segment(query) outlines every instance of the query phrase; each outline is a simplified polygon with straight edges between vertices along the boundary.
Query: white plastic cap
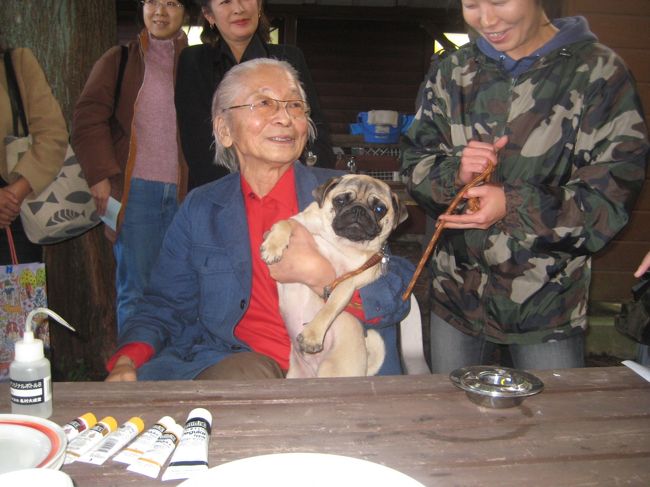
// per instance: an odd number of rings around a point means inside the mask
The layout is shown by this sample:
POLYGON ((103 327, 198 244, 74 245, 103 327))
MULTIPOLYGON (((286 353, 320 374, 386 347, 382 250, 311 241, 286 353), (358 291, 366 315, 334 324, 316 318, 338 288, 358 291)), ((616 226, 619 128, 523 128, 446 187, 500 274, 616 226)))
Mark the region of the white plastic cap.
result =
POLYGON ((212 416, 210 412, 206 409, 202 408, 196 408, 192 410, 191 410, 189 414, 188 413, 187 421, 191 420, 190 419, 198 417, 204 419, 211 425, 212 421, 212 416))
POLYGON ((35 339, 32 331, 25 331, 22 340, 17 341, 15 344, 15 361, 20 362, 32 362, 44 358, 44 348, 43 341, 39 339, 35 339))

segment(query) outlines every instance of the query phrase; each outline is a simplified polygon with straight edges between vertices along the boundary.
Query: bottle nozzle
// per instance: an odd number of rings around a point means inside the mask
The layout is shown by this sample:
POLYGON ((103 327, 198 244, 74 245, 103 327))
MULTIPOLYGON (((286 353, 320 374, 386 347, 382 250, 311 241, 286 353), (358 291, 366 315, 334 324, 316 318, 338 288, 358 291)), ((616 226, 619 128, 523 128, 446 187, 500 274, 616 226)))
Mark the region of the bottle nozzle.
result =
POLYGON ((25 328, 24 339, 29 333, 31 342, 34 339, 32 327, 32 321, 34 316, 39 313, 48 315, 53 318, 58 322, 71 330, 76 332, 76 330, 65 320, 59 315, 55 312, 47 308, 40 307, 32 310, 27 316, 25 324, 25 328))

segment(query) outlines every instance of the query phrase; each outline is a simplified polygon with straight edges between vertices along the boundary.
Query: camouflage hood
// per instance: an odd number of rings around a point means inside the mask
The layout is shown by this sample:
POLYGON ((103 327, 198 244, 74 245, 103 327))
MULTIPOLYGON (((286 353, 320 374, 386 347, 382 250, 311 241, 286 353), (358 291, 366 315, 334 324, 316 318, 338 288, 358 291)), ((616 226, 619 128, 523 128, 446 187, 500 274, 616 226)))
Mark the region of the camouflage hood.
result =
POLYGON ((586 326, 586 309, 590 275, 590 256, 604 247, 628 222, 629 213, 644 180, 648 145, 646 128, 632 78, 620 58, 606 47, 589 39, 564 46, 541 57, 525 72, 513 78, 473 43, 433 65, 422 88, 416 119, 405 138, 402 166, 410 194, 434 217, 444 211, 459 190, 455 180, 463 148, 473 139, 492 142, 501 135, 509 135, 509 144, 501 151, 492 182, 503 185, 508 202, 505 219, 487 230, 445 230, 432 259, 434 311, 449 323, 473 335, 484 331, 490 340, 502 343, 539 343, 586 326))
POLYGON ((590 30, 586 19, 581 16, 571 17, 556 19, 551 23, 559 30, 552 39, 534 52, 524 58, 515 60, 505 53, 497 50, 488 42, 483 37, 479 37, 476 42, 479 49, 488 57, 500 63, 501 67, 514 76, 518 76, 528 70, 540 57, 545 56, 559 49, 578 42, 589 41, 594 42, 598 39, 590 30))

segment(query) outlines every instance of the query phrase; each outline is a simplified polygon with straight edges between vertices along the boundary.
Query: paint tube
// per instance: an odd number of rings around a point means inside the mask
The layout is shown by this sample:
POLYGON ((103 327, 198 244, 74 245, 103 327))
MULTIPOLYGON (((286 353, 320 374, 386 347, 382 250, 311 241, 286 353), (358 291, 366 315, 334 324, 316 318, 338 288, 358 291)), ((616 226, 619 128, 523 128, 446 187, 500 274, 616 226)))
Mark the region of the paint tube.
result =
POLYGON ((107 416, 91 428, 83 432, 70 442, 67 447, 64 462, 66 464, 72 463, 96 445, 106 436, 117 427, 117 422, 113 417, 107 416))
POLYGON ((120 463, 131 464, 151 448, 166 430, 176 423, 170 416, 164 416, 155 424, 139 436, 129 445, 116 455, 112 460, 120 463))
POLYGON ((179 424, 173 424, 170 428, 166 430, 150 449, 127 467, 127 470, 145 475, 152 478, 157 478, 162 467, 171 454, 181 438, 184 429, 179 424))
POLYGON ((66 436, 68 443, 78 436, 81 432, 85 431, 94 426, 98 422, 94 414, 89 412, 69 422, 63 426, 63 430, 66 436))
POLYGON ((212 415, 208 410, 201 408, 196 408, 190 412, 184 427, 183 434, 179 444, 172 457, 169 464, 162 477, 162 481, 169 480, 185 479, 198 472, 208 469, 208 448, 211 430, 212 415))
POLYGON ((144 424, 141 418, 137 417, 133 417, 121 425, 118 429, 107 436, 94 448, 87 452, 78 459, 78 461, 92 464, 101 465, 110 457, 132 440, 144 429, 144 424))

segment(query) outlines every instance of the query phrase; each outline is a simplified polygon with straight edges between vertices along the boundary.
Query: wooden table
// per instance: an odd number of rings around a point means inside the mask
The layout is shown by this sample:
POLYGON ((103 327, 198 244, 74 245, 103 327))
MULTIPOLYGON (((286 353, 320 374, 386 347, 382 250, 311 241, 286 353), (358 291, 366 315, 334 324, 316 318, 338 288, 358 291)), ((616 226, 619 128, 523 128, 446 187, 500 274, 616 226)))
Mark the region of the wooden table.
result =
MULTIPOLYGON (((164 415, 170 415, 182 424, 191 409, 204 406, 214 415, 209 457, 210 467, 249 456, 285 452, 316 452, 346 455, 381 463, 405 473, 428 486, 579 486, 650 485, 650 384, 625 367, 572 369, 535 373, 546 383, 544 392, 527 400, 519 407, 499 410, 479 408, 442 375, 369 378, 230 382, 55 383, 54 388, 54 413, 51 419, 60 424, 90 410, 98 416, 113 415, 120 423, 135 415, 141 415, 147 427, 164 415)), ((76 463, 63 468, 74 480, 77 487, 119 485, 176 485, 180 482, 163 482, 125 471, 122 465, 109 461, 102 467, 76 463)), ((10 412, 8 384, 0 384, 0 413, 10 412)))

